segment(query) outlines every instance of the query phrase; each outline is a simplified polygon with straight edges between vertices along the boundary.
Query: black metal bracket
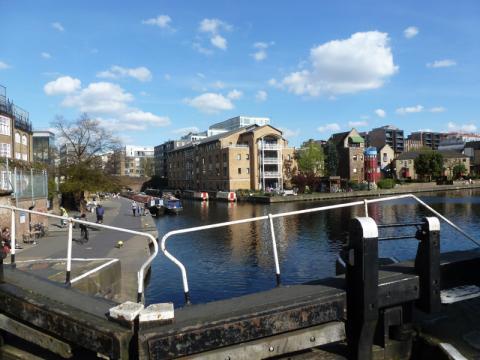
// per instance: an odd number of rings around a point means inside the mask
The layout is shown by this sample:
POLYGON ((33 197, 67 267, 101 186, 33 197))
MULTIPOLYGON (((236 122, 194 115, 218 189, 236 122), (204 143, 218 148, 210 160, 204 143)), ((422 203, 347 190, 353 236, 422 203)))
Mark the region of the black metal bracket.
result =
POLYGON ((437 217, 425 217, 421 230, 417 231, 416 238, 420 240, 415 260, 415 272, 419 275, 420 287, 420 296, 415 305, 421 310, 428 313, 436 312, 440 311, 441 306, 440 289, 440 223, 437 217))
POLYGON ((378 308, 378 230, 377 226, 372 218, 356 218, 351 221, 350 228, 350 234, 347 246, 348 258, 346 272, 347 314, 347 321, 346 325, 348 346, 350 351, 350 355, 352 359, 372 359, 372 346, 379 315, 378 308))

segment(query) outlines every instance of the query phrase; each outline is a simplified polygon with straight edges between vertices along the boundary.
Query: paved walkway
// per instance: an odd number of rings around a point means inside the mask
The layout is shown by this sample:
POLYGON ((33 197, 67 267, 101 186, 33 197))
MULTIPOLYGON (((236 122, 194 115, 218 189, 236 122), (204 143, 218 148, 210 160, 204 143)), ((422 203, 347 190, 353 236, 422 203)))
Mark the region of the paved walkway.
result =
MULTIPOLYGON (((73 232, 72 258, 118 258, 121 263, 121 292, 116 294, 114 299, 120 301, 136 299, 137 289, 137 272, 150 254, 148 239, 142 236, 136 236, 118 231, 89 227, 89 241, 85 243, 80 242, 80 231, 78 227, 73 232), (120 239, 125 245, 121 248, 116 248, 117 243, 120 239)), ((57 221, 49 225, 49 233, 47 237, 40 238, 37 245, 23 244, 20 235, 19 244, 24 248, 16 251, 17 269, 33 272, 38 276, 45 277, 55 281, 65 281, 65 265, 63 261, 48 263, 31 263, 23 261, 42 259, 65 259, 67 254, 67 238, 68 232, 67 228, 60 228, 57 221)), ((149 232, 156 238, 157 233, 153 220, 149 215, 141 217, 134 217, 131 212, 129 200, 121 198, 102 201, 102 205, 105 209, 104 224, 144 232, 149 232)), ((101 264, 97 262, 72 262, 72 278, 81 274, 93 267, 101 264)), ((96 222, 95 214, 87 214, 87 221, 96 222)))

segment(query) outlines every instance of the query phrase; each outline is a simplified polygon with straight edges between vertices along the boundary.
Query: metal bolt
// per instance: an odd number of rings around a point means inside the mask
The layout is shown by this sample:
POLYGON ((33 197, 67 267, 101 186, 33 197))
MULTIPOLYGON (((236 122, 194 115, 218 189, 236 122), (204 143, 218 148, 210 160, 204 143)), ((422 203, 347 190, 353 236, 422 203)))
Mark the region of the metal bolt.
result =
POLYGON ((274 351, 274 347, 272 346, 269 347, 269 352, 273 352, 274 351))
POLYGON ((315 336, 311 336, 310 339, 311 342, 315 342, 316 339, 315 336))

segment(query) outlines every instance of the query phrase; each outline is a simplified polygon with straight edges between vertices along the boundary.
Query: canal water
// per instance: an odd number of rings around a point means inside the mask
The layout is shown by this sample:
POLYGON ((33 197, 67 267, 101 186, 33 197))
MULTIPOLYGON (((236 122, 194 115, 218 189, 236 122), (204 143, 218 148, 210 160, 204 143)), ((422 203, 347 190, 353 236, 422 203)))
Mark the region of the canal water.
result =
MULTIPOLYGON (((166 248, 186 266, 192 303, 201 303, 243 295, 275 287, 275 269, 272 253, 270 230, 268 220, 196 232, 170 237, 166 248)), ((352 217, 364 215, 363 205, 353 208, 345 208, 316 213, 290 216, 273 220, 279 254, 282 284, 294 284, 335 275, 335 259, 346 239, 349 221, 352 217)), ((279 213, 339 203, 330 201, 314 202, 297 202, 267 205, 246 203, 231 204, 213 201, 209 203, 185 200, 183 212, 178 216, 166 215, 155 220, 160 237, 171 230, 279 213)), ((419 194, 421 199, 480 241, 480 189, 462 191, 419 194)), ((174 302, 175 306, 183 306, 183 290, 180 270, 161 253, 152 265, 152 273, 146 291, 146 303, 174 302)), ((369 214, 379 223, 413 222, 430 215, 428 211, 409 199, 369 205, 369 214)), ((380 256, 394 256, 401 261, 415 257, 417 242, 413 240, 384 241, 379 244, 380 256)), ((474 248, 475 244, 442 222, 441 235, 441 252, 474 248)), ((413 228, 389 230, 400 234, 415 233, 413 228)), ((347 202, 360 200, 356 198, 342 201, 347 202)), ((389 235, 386 229, 381 234, 389 235)))

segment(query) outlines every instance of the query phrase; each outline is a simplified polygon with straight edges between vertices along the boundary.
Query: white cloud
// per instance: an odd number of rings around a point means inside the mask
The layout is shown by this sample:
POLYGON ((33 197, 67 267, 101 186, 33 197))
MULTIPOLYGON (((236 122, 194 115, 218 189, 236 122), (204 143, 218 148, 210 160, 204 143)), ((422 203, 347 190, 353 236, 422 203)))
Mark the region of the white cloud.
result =
POLYGON ((181 135, 185 135, 189 133, 197 133, 200 131, 198 127, 194 126, 190 127, 186 127, 172 130, 173 135, 174 134, 181 135))
POLYGON ((288 128, 282 127, 280 127, 279 130, 281 130, 285 138, 290 138, 299 136, 300 132, 300 129, 297 129, 293 130, 288 128))
POLYGON ((341 127, 340 126, 339 124, 335 123, 330 123, 318 127, 317 130, 318 132, 323 133, 330 131, 339 131, 341 127))
POLYGON ((40 54, 42 58, 46 59, 50 59, 51 58, 51 54, 47 52, 43 52, 40 54))
POLYGON ((196 42, 191 46, 195 49, 195 50, 204 55, 209 55, 213 54, 213 51, 202 46, 200 43, 196 42))
POLYGON ((152 79, 152 75, 149 69, 145 67, 129 68, 125 68, 115 65, 108 70, 97 73, 96 77, 103 78, 108 78, 113 79, 127 77, 131 77, 139 81, 144 82, 150 81, 152 79))
POLYGON ((262 61, 266 59, 267 57, 267 50, 269 46, 274 44, 273 42, 269 43, 261 42, 256 42, 253 46, 257 51, 250 55, 257 61, 262 61))
POLYGON ((423 111, 424 107, 421 105, 417 105, 416 106, 397 108, 396 111, 397 114, 404 115, 410 113, 419 113, 423 111))
POLYGON ((218 81, 214 82, 211 86, 218 89, 222 89, 226 86, 225 85, 222 81, 218 81))
MULTIPOLYGON (((227 39, 219 33, 222 31, 230 31, 232 28, 232 26, 225 22, 221 20, 217 19, 205 19, 200 22, 198 30, 199 32, 208 34, 210 41, 211 45, 215 47, 223 50, 227 50, 227 39)), ((213 51, 204 47, 198 43, 194 43, 193 47, 199 52, 206 55, 210 55, 213 51)))
POLYGON ((169 15, 160 15, 155 18, 152 18, 145 20, 142 21, 142 24, 148 25, 157 26, 164 29, 171 29, 170 24, 172 20, 169 15))
POLYGON ((262 102, 266 101, 268 97, 268 93, 267 92, 263 90, 258 90, 255 97, 258 102, 262 102))
POLYGON ((268 80, 268 84, 271 86, 275 86, 274 87, 278 85, 278 83, 276 79, 274 78, 272 78, 268 80))
POLYGON ((47 83, 44 87, 44 92, 48 95, 52 95, 69 94, 74 92, 81 88, 81 82, 79 79, 73 78, 69 76, 58 77, 56 80, 47 83))
POLYGON ((220 49, 225 50, 227 49, 227 40, 223 37, 222 36, 217 34, 218 35, 213 36, 210 40, 213 46, 214 46, 220 49))
POLYGON ((240 91, 236 89, 234 89, 228 93, 227 96, 228 98, 232 100, 236 100, 240 99, 243 95, 244 94, 240 91))
POLYGON ((90 83, 86 88, 82 89, 79 93, 67 96, 62 103, 63 106, 70 107, 77 107, 81 112, 85 112, 95 114, 117 114, 121 112, 126 112, 128 108, 127 104, 133 100, 133 96, 122 88, 119 85, 107 82, 90 83))
POLYGON ((348 121, 348 126, 351 128, 363 127, 368 126, 368 123, 365 121, 350 121, 349 123, 348 121))
POLYGON ((449 59, 444 59, 442 60, 437 60, 432 63, 427 63, 427 67, 434 68, 440 68, 456 66, 457 64, 455 60, 449 59))
POLYGON ((4 70, 10 68, 10 64, 9 66, 7 63, 0 61, 0 70, 4 70))
POLYGON ((230 31, 232 28, 232 26, 225 22, 218 19, 208 19, 204 18, 200 23, 199 28, 200 33, 201 32, 213 34, 217 34, 219 31, 224 30, 230 31))
POLYGON ((58 31, 63 32, 64 32, 65 29, 64 28, 60 22, 55 22, 51 23, 52 28, 53 28, 58 31))
POLYGON ((436 113, 446 112, 445 111, 447 110, 443 107, 433 107, 429 109, 429 112, 436 113))
POLYGON ((477 130, 477 126, 476 125, 472 123, 459 125, 453 122, 449 122, 447 125, 449 131, 471 132, 475 132, 477 130))
POLYGON ((233 102, 229 98, 217 93, 205 93, 192 99, 186 99, 186 103, 191 106, 202 112, 209 113, 217 113, 221 111, 230 110, 234 108, 233 102))
POLYGON ((374 111, 377 116, 381 118, 384 118, 386 115, 386 111, 382 109, 377 109, 374 111))
POLYGON ((404 34, 405 38, 410 39, 418 35, 419 31, 417 27, 413 26, 410 26, 404 30, 404 34))
POLYGON ((167 81, 171 80, 171 75, 167 73, 165 74, 164 75, 164 79, 167 81))
POLYGON ((282 80, 282 85, 294 94, 314 96, 352 93, 381 87, 387 79, 398 71, 398 67, 394 63, 389 41, 388 34, 375 31, 354 33, 350 38, 343 40, 334 40, 315 47, 310 50, 310 68, 291 73, 282 80))
POLYGON ((128 121, 132 121, 142 123, 148 123, 157 126, 165 126, 170 124, 170 120, 169 117, 162 116, 158 116, 150 112, 146 112, 141 110, 135 110, 128 112, 124 115, 124 119, 128 121))

